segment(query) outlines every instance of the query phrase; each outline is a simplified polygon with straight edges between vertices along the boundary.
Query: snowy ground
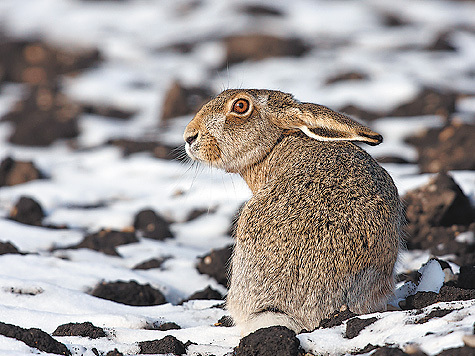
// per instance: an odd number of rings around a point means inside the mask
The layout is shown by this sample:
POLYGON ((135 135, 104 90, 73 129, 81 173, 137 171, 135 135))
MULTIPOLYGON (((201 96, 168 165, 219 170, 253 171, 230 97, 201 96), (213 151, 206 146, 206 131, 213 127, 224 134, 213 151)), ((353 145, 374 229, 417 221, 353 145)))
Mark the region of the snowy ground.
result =
MULTIPOLYGON (((88 321, 107 330, 108 337, 95 340, 78 337, 56 337, 76 355, 93 355, 92 347, 104 353, 115 348, 125 354, 138 353, 138 341, 158 339, 168 335, 196 343, 188 348, 189 355, 225 355, 240 343, 237 329, 213 326, 227 312, 214 306, 217 301, 194 301, 175 304, 209 285, 224 294, 226 290, 213 279, 198 273, 195 267, 198 257, 213 249, 233 243, 227 232, 233 215, 243 201, 249 198, 250 192, 240 178, 203 167, 191 167, 185 163, 161 160, 146 154, 135 154, 124 158, 118 148, 100 145, 112 137, 155 137, 175 145, 181 144, 181 134, 190 116, 170 120, 167 127, 157 128, 165 93, 172 80, 178 79, 187 85, 209 84, 216 92, 231 87, 259 87, 291 92, 299 99, 338 108, 351 103, 374 110, 389 110, 413 96, 424 85, 453 88, 473 95, 458 101, 457 111, 462 119, 469 120, 475 114, 475 3, 462 1, 310 1, 306 0, 261 2, 282 10, 287 17, 258 19, 238 12, 239 1, 201 0, 195 9, 189 1, 161 1, 133 0, 123 2, 58 0, 1 0, 0 5, 0 27, 17 37, 37 35, 60 46, 100 48, 106 60, 97 67, 66 80, 66 91, 76 100, 118 105, 138 112, 130 121, 122 121, 87 115, 81 117, 77 151, 61 141, 48 148, 17 147, 6 141, 11 128, 8 123, 0 122, 0 160, 7 156, 34 162, 49 178, 0 189, 0 216, 5 218, 20 196, 33 196, 46 210, 46 223, 70 226, 65 231, 25 225, 0 218, 0 241, 10 241, 27 255, 0 255, 0 321, 28 328, 36 327, 51 334, 59 324, 88 321), (80 242, 87 232, 95 232, 102 228, 123 229, 132 225, 135 213, 150 207, 176 223, 171 225, 176 238, 163 241, 144 239, 118 248, 121 258, 86 249, 50 251, 52 247, 63 247, 80 242), (318 48, 299 58, 274 58, 217 69, 225 55, 220 39, 229 34, 260 32, 299 37, 318 48), (150 307, 132 307, 93 297, 88 294, 100 281, 132 280, 161 289, 169 304, 150 307), (440 32, 458 28, 451 33, 457 52, 398 51, 394 49, 430 44, 440 32), (351 69, 369 74, 369 80, 324 85, 326 78, 351 69), (172 256, 161 269, 131 270, 136 264, 159 256, 172 256), (381 14, 393 13, 408 22, 407 27, 382 27, 381 14), (186 54, 158 49, 183 41, 197 43, 193 50, 186 54), (167 331, 147 330, 145 325, 173 321, 183 329, 167 331), (209 213, 189 222, 184 219, 194 209, 208 209, 209 213), (104 207, 88 210, 70 207, 107 202, 104 207), (345 45, 324 47, 325 40, 345 45)), ((340 355, 371 344, 417 345, 430 356, 444 349, 463 345, 462 336, 472 333, 475 320, 475 305, 473 301, 443 303, 440 307, 459 310, 422 324, 414 324, 415 316, 410 312, 402 311, 374 314, 380 319, 354 339, 343 339, 344 326, 318 330, 298 336, 305 350, 314 354, 340 355)), ((373 155, 397 154, 412 161, 417 152, 402 139, 425 127, 442 126, 442 118, 431 116, 419 118, 384 118, 372 123, 372 127, 385 136, 385 143, 370 150, 373 155)), ((402 194, 427 182, 429 175, 420 175, 416 165, 386 164, 402 194)), ((26 355, 35 351, 21 342, 0 335, 0 355, 26 355)), ((404 252, 399 268, 400 272, 417 269, 429 259, 429 252, 404 252)), ((11 84, 0 89, 0 114, 7 112, 22 92, 22 86, 11 84)), ((452 175, 468 197, 475 203, 475 172, 457 171, 452 175)))

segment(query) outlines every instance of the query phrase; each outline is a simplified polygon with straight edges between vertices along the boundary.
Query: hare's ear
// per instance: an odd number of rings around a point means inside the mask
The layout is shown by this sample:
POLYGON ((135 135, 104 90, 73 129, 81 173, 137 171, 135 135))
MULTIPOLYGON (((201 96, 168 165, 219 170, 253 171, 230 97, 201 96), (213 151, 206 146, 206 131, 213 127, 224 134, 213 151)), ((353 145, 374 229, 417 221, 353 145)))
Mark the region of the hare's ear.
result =
POLYGON ((284 125, 289 126, 283 128, 292 129, 299 129, 310 137, 320 141, 357 141, 366 143, 370 145, 377 145, 381 143, 383 139, 381 135, 375 132, 363 125, 340 113, 334 111, 324 106, 308 103, 301 103, 298 110, 294 110, 286 119, 278 121, 285 121, 284 125))

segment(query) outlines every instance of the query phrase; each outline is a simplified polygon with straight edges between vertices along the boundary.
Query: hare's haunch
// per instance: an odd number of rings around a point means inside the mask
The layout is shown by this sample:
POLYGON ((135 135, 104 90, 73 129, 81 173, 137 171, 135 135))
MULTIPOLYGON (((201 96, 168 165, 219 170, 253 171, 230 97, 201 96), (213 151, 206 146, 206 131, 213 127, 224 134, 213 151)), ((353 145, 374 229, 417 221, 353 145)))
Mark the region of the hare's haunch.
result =
POLYGON ((185 130, 186 151, 191 158, 241 175, 254 194, 243 208, 236 229, 236 240, 231 267, 231 281, 226 306, 243 334, 271 325, 284 325, 297 332, 316 329, 322 319, 344 306, 357 314, 385 309, 388 294, 394 289, 393 271, 399 248, 403 215, 396 187, 387 172, 369 155, 351 141, 377 145, 383 140, 380 135, 346 116, 321 105, 297 102, 291 95, 277 91, 254 90, 226 90, 202 107, 185 130))

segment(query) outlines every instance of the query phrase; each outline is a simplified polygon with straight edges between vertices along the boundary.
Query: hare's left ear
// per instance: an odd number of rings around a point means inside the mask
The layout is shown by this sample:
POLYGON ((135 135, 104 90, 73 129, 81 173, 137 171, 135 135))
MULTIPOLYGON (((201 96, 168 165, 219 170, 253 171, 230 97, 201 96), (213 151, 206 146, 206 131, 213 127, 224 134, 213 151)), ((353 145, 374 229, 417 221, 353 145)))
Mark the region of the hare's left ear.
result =
POLYGON ((299 129, 310 137, 320 141, 357 141, 366 143, 370 145, 377 145, 381 143, 383 139, 381 135, 373 131, 367 127, 353 120, 347 116, 332 110, 324 106, 310 103, 300 103, 297 109, 292 107, 291 114, 284 119, 280 116, 278 126, 288 129, 299 129))

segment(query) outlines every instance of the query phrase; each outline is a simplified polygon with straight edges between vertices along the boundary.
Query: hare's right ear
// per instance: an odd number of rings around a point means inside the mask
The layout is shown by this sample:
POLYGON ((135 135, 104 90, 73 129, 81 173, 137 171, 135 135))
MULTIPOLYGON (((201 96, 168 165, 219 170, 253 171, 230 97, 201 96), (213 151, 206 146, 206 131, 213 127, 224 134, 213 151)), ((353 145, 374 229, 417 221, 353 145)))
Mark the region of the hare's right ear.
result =
POLYGON ((310 103, 301 103, 297 107, 289 108, 289 114, 284 117, 280 116, 275 119, 277 125, 285 129, 299 129, 308 136, 319 141, 357 141, 366 143, 370 145, 377 145, 381 143, 383 139, 381 135, 373 131, 367 127, 353 120, 347 116, 332 110, 324 106, 310 103))

